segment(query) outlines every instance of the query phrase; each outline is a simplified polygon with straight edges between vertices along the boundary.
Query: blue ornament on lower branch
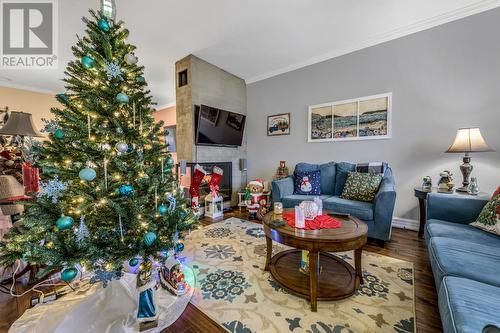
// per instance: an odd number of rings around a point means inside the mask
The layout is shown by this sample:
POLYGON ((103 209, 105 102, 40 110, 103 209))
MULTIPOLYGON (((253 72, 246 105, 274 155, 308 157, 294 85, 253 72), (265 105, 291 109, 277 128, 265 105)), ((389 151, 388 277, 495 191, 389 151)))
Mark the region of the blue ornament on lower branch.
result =
POLYGON ((184 249, 185 248, 184 243, 178 242, 180 243, 175 244, 175 251, 178 253, 182 252, 184 249))
POLYGON ((150 246, 156 241, 157 237, 155 233, 153 232, 148 232, 144 235, 143 240, 146 246, 150 246))
POLYGON ((120 195, 129 197, 133 195, 134 193, 134 189, 132 185, 128 184, 124 184, 119 187, 118 191, 120 195))
POLYGON ((73 218, 72 218, 68 216, 61 216, 56 222, 56 227, 60 230, 65 230, 70 228, 73 226, 74 222, 73 218))
POLYGON ((138 259, 134 257, 135 258, 133 258, 129 260, 129 265, 132 267, 138 266, 136 265, 140 262, 139 261, 138 259))
POLYGON ((61 274, 61 280, 65 282, 69 282, 73 280, 77 275, 78 274, 78 270, 76 268, 72 267, 71 268, 67 268, 62 271, 61 274))

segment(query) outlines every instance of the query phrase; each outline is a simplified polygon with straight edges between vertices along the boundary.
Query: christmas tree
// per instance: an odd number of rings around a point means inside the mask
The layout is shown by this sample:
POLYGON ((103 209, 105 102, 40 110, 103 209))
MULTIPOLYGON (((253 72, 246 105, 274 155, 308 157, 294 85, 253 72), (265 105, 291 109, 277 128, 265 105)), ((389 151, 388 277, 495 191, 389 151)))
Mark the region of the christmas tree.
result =
POLYGON ((33 200, 25 203, 26 210, 22 225, 12 228, 6 241, 0 244, 0 264, 11 264, 21 258, 33 264, 47 265, 47 271, 62 270, 62 280, 69 281, 77 275, 77 267, 96 272, 119 272, 123 262, 129 260, 132 267, 138 264, 136 257, 157 258, 173 248, 182 251, 183 243, 177 243, 182 232, 195 226, 196 220, 178 184, 174 171, 174 161, 159 138, 165 135, 162 123, 155 123, 152 116, 152 101, 144 77, 144 68, 137 64, 138 60, 134 53, 135 47, 125 42, 130 32, 123 27, 123 22, 114 22, 113 17, 102 12, 90 11, 91 19, 83 18, 86 25, 86 35, 72 48, 75 59, 68 64, 64 81, 67 92, 56 95, 63 108, 51 109, 54 118, 46 126, 50 139, 37 148, 39 159, 35 165, 41 169, 44 181, 38 194, 33 193, 33 200))

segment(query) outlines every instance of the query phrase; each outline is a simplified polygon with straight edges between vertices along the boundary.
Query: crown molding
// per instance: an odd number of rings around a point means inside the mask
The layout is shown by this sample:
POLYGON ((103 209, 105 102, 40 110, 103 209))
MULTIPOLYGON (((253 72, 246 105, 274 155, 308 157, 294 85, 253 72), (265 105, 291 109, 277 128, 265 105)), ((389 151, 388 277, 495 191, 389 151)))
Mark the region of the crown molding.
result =
POLYGON ((415 33, 463 18, 489 10, 500 7, 500 0, 484 0, 468 6, 467 6, 439 15, 402 27, 387 32, 359 43, 353 44, 341 49, 333 50, 327 53, 272 71, 246 79, 245 82, 249 84, 264 80, 272 77, 321 62, 344 55, 366 48, 415 33))
POLYGON ((154 109, 156 109, 156 111, 176 106, 176 101, 174 101, 164 105, 158 106, 154 109))
POLYGON ((0 87, 4 87, 9 88, 24 90, 32 92, 54 95, 58 92, 47 89, 38 88, 26 85, 19 84, 11 82, 3 81, 0 82, 0 87))

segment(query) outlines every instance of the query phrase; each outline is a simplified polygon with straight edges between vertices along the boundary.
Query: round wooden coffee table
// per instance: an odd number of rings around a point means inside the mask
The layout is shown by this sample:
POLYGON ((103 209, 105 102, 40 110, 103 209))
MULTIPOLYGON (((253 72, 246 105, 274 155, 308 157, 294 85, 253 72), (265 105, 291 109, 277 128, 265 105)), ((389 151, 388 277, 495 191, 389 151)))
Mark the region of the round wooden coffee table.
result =
POLYGON ((349 216, 340 216, 324 211, 324 214, 329 214, 342 221, 342 227, 333 229, 307 230, 292 228, 284 221, 285 225, 275 228, 269 224, 274 220, 282 220, 282 215, 275 215, 272 211, 264 217, 263 224, 266 238, 267 252, 265 270, 270 272, 274 279, 287 290, 296 295, 310 300, 312 312, 317 312, 317 300, 338 300, 351 296, 363 282, 361 264, 362 249, 367 240, 367 225, 355 217, 349 216), (342 259, 327 252, 340 252, 354 250, 355 256, 355 268, 342 259), (302 250, 309 250, 309 275, 299 270, 302 250), (279 243, 295 248, 284 251, 272 256, 272 240, 279 243))

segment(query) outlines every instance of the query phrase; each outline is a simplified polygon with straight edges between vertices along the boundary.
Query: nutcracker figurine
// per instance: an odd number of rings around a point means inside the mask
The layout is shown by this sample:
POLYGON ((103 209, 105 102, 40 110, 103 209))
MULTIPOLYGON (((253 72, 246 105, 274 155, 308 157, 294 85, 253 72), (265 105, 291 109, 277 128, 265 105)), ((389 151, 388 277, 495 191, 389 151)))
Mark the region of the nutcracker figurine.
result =
POLYGON ((141 264, 139 273, 137 276, 137 288, 139 292, 139 299, 137 317, 137 321, 140 322, 140 331, 146 330, 157 326, 157 308, 155 299, 154 290, 156 287, 156 281, 153 276, 153 265, 150 260, 146 260, 141 264))

